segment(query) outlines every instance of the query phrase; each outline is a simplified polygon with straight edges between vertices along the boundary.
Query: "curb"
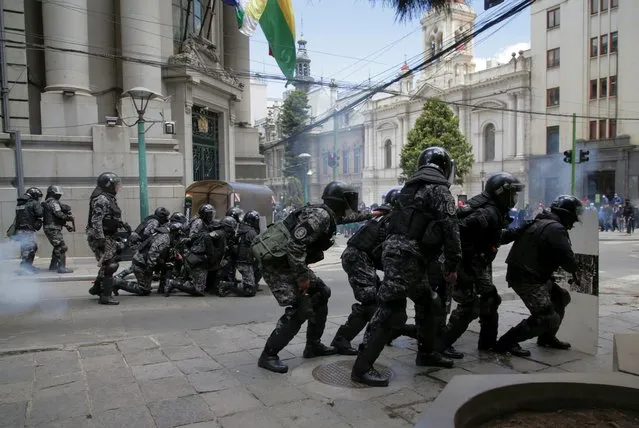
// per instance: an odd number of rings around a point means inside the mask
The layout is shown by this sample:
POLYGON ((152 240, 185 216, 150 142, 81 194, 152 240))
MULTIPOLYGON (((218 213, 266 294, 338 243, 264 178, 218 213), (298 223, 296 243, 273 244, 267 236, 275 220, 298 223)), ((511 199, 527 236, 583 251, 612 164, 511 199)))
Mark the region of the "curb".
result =
POLYGON ((96 275, 88 275, 66 276, 57 276, 53 277, 49 276, 41 276, 34 275, 30 276, 19 276, 10 278, 10 281, 20 282, 24 282, 29 280, 33 280, 40 283, 70 282, 87 281, 91 281, 95 279, 96 275))

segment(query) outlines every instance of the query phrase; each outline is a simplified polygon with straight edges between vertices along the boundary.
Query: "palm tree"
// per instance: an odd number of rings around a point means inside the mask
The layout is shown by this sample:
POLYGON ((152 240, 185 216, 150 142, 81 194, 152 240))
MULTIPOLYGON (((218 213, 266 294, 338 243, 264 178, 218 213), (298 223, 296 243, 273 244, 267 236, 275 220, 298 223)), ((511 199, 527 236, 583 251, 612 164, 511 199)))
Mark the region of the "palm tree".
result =
POLYGON ((451 3, 466 3, 470 0, 370 0, 373 4, 377 4, 381 3, 391 7, 396 10, 396 18, 400 21, 406 21, 415 18, 420 18, 422 14, 426 11, 434 9, 445 9, 449 8, 451 3))

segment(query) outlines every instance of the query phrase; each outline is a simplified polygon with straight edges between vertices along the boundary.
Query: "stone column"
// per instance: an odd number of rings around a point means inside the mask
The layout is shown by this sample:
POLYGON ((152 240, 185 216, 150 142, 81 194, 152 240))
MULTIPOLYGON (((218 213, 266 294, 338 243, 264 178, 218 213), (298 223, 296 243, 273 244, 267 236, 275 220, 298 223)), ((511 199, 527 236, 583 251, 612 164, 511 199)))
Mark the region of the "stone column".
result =
POLYGON ((43 1, 43 21, 44 43, 52 48, 45 49, 46 88, 41 98, 42 134, 67 135, 90 135, 92 125, 97 123, 97 102, 90 94, 89 71, 89 55, 61 51, 61 49, 86 50, 89 43, 88 31, 87 0, 69 0, 64 6, 52 1, 43 1))
POLYGON ((509 117, 508 130, 509 128, 508 139, 509 155, 514 157, 517 152, 518 143, 517 122, 518 114, 514 112, 517 108, 517 96, 513 94, 509 94, 508 98, 508 108, 514 111, 509 112, 509 117))
MULTIPOLYGON (((237 29, 237 20, 234 8, 228 7, 223 7, 224 53, 224 66, 233 73, 246 75, 250 69, 250 49, 249 38, 241 33, 237 29)), ((237 102, 235 106, 236 120, 234 122, 238 124, 245 123, 252 125, 250 107, 251 103, 250 96, 250 80, 247 78, 240 78, 238 75, 238 80, 244 84, 244 88, 241 101, 237 102)))
POLYGON ((518 113, 516 114, 517 120, 517 128, 516 147, 516 151, 515 156, 519 158, 524 157, 524 150, 525 128, 525 114, 523 113, 525 110, 525 92, 520 92, 517 96, 517 109, 518 113))
POLYGON ((364 169, 372 169, 372 152, 374 149, 374 144, 371 129, 371 125, 366 124, 365 127, 365 141, 364 148, 365 162, 364 169))

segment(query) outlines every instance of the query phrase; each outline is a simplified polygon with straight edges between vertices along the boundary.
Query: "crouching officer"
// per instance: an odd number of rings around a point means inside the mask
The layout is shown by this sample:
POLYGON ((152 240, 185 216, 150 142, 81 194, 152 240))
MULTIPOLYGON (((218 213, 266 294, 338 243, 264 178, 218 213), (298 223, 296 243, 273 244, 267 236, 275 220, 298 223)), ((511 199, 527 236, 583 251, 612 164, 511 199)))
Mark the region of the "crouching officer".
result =
POLYGON ((170 255, 171 246, 177 243, 183 230, 183 225, 180 223, 170 223, 155 227, 153 235, 144 242, 140 244, 133 256, 132 263, 132 270, 136 278, 137 282, 132 282, 118 278, 115 283, 114 292, 117 296, 117 291, 120 289, 136 295, 145 296, 150 294, 152 290, 152 284, 154 272, 162 270, 170 255))
MULTIPOLYGON (((63 193, 60 187, 51 185, 47 190, 46 200, 43 204, 44 214, 43 218, 44 222, 44 232, 53 248, 49 271, 56 271, 59 273, 71 273, 74 271, 66 267, 66 253, 68 249, 65 243, 62 233, 62 228, 66 226, 67 222, 74 222, 74 217, 69 213, 65 213, 60 203, 60 199, 63 193)), ((67 228, 69 231, 73 228, 67 228)))
POLYGON ((369 328, 370 333, 354 364, 351 375, 351 380, 371 386, 388 386, 389 378, 376 371, 373 364, 395 332, 406 324, 406 297, 411 298, 415 304, 418 347, 416 366, 427 366, 452 367, 452 360, 446 359, 435 349, 437 328, 445 314, 442 304, 425 279, 427 275, 427 263, 444 249, 446 280, 452 282, 456 281, 458 264, 461 258, 460 238, 454 199, 449 189, 454 173, 454 164, 447 151, 438 147, 429 147, 421 153, 418 160, 418 169, 406 182, 398 197, 397 208, 392 211, 387 230, 388 236, 383 246, 382 261, 384 277, 377 294, 379 305, 371 320, 369 328))
POLYGON ((227 239, 234 234, 238 223, 231 217, 224 217, 214 228, 212 232, 204 231, 191 236, 188 253, 185 265, 187 280, 177 279, 166 280, 165 295, 168 297, 174 290, 178 290, 194 296, 203 296, 206 289, 207 279, 207 275, 219 269, 223 259, 227 239))
POLYGON ((577 267, 568 232, 580 218, 583 213, 583 205, 575 196, 563 195, 556 198, 551 204, 550 211, 541 212, 533 221, 517 229, 503 232, 502 243, 514 242, 506 260, 507 266, 506 281, 522 300, 532 315, 506 332, 498 341, 494 350, 502 354, 508 352, 518 356, 529 356, 530 352, 517 347, 520 342, 536 337, 538 345, 561 349, 570 349, 570 344, 559 340, 556 336, 564 316, 565 308, 570 303, 570 294, 552 280, 552 275, 560 266, 575 277, 577 267))
MULTIPOLYGON (((351 342, 366 326, 371 319, 377 308, 377 292, 381 281, 376 271, 382 269, 382 245, 386 237, 386 227, 390 216, 384 215, 370 220, 353 235, 347 242, 347 247, 341 255, 342 266, 348 277, 349 284, 353 290, 354 296, 358 303, 352 304, 352 311, 344 325, 340 326, 331 344, 341 355, 357 355, 358 351, 351 346, 351 342)), ((393 189, 386 194, 384 204, 376 210, 389 214, 400 193, 399 189, 393 189)))
POLYGON ((263 276, 279 305, 286 308, 275 329, 270 336, 258 361, 258 366, 277 373, 287 373, 288 367, 279 360, 278 354, 296 335, 304 322, 308 321, 305 350, 302 357, 309 358, 335 354, 335 349, 320 343, 325 327, 331 290, 307 265, 323 260, 323 253, 333 245, 333 237, 336 231, 336 223, 350 212, 356 211, 358 207, 358 192, 346 183, 336 181, 328 184, 325 188, 322 196, 323 204, 305 206, 294 211, 283 220, 272 225, 256 238, 252 248, 254 254, 261 264, 263 276))
POLYGON ((482 193, 468 200, 467 204, 457 210, 461 240, 462 260, 452 298, 459 304, 450 316, 449 321, 441 337, 440 351, 454 358, 462 358, 463 354, 456 351, 452 346, 467 329, 470 323, 479 317, 480 327, 478 349, 486 351, 493 349, 497 340, 498 330, 498 308, 501 303, 501 299, 492 280, 491 266, 500 245, 502 231, 510 222, 509 211, 516 205, 518 193, 525 189, 521 182, 509 173, 501 172, 489 177, 482 193))
POLYGON ((259 226, 259 214, 255 211, 249 211, 243 218, 241 223, 239 223, 232 246, 234 254, 230 255, 228 250, 224 260, 228 263, 222 270, 225 272, 221 275, 224 279, 219 282, 218 291, 221 297, 233 293, 245 297, 254 297, 257 291, 257 287, 255 283, 255 276, 253 268, 254 258, 251 250, 251 246, 257 234, 254 227, 247 223, 247 217, 251 224, 255 222, 255 215, 259 226), (235 279, 235 270, 238 270, 242 278, 241 283, 238 285, 235 279))
POLYGON ((42 219, 44 212, 40 199, 43 197, 41 190, 35 187, 31 187, 25 191, 24 195, 17 200, 14 235, 11 237, 20 242, 21 263, 20 266, 23 270, 29 273, 35 273, 39 270, 32 265, 38 248, 35 233, 42 228, 42 219))
POLYGON ((93 295, 99 295, 99 304, 116 305, 120 303, 112 297, 114 282, 113 276, 119 266, 119 260, 120 244, 116 236, 119 228, 126 225, 122 222, 122 212, 116 201, 116 194, 120 191, 121 181, 119 176, 111 172, 106 172, 99 175, 97 185, 90 198, 88 220, 86 229, 88 244, 94 253, 100 269, 95 282, 89 293, 93 295))

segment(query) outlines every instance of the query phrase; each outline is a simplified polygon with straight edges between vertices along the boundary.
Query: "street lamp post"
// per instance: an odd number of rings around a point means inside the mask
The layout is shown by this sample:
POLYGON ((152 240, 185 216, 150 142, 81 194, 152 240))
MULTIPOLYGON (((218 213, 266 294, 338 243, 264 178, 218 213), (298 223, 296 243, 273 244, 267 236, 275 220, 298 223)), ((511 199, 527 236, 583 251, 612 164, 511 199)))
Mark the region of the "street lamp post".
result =
POLYGON ((139 180, 140 217, 141 221, 148 216, 148 185, 146 163, 145 124, 144 114, 150 100, 153 99, 163 98, 161 94, 156 93, 149 89, 142 87, 136 87, 124 92, 131 97, 134 106, 138 114, 137 126, 138 130, 138 158, 139 180), (139 99, 139 106, 135 101, 139 99))
POLYGON ((308 178, 311 174, 312 176, 312 172, 309 167, 309 166, 311 155, 312 154, 306 153, 302 153, 297 156, 297 157, 305 161, 306 170, 304 176, 304 205, 308 204, 309 199, 308 184, 308 178))

